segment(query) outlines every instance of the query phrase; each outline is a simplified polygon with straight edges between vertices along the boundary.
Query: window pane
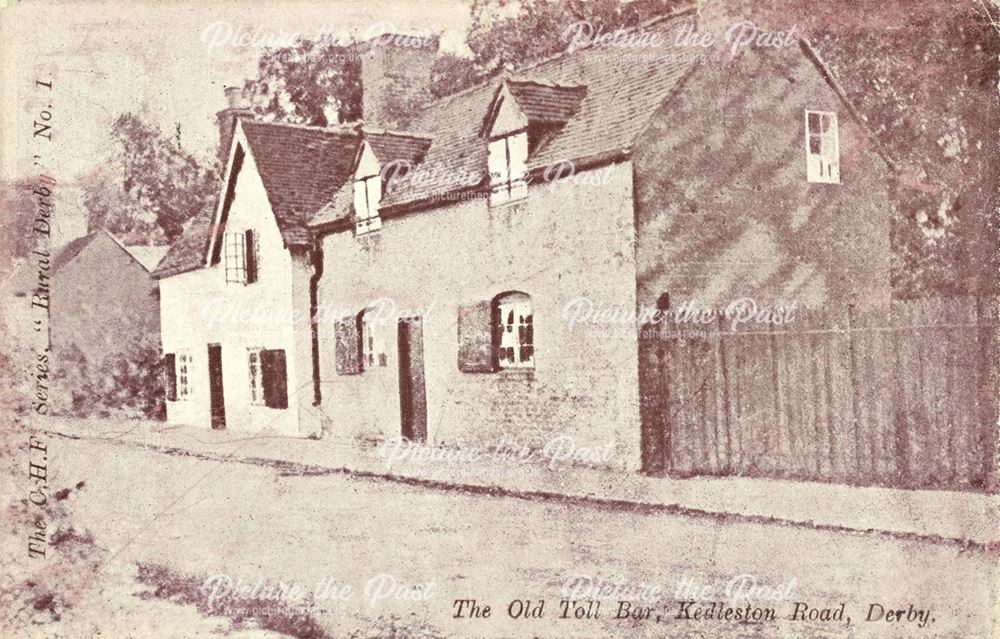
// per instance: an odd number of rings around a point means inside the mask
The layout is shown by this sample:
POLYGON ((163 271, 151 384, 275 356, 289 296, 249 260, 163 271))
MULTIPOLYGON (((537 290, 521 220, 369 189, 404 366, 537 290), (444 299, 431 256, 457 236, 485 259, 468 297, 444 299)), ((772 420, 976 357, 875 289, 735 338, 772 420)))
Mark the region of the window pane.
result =
POLYGON ((820 155, 822 150, 821 138, 817 135, 809 135, 809 145, 810 153, 816 155, 820 155))
POLYGON ((818 133, 820 130, 819 113, 810 112, 808 115, 808 125, 809 133, 818 133))
POLYGON ((523 294, 511 294, 497 301, 497 313, 496 318, 499 336, 497 347, 497 359, 502 366, 509 367, 532 367, 533 347, 533 320, 530 300, 523 294))

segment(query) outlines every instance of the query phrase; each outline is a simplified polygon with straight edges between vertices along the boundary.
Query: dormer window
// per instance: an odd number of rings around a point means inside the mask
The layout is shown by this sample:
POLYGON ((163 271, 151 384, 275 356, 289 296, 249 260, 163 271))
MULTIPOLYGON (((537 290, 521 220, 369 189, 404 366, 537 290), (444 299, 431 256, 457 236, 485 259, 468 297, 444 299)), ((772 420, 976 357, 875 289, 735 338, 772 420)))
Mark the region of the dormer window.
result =
POLYGON ((817 183, 840 183, 839 166, 839 139, 836 113, 832 112, 805 110, 806 130, 807 181, 817 183))
POLYGON ((545 140, 558 133, 562 128, 578 111, 587 92, 585 86, 566 86, 538 80, 515 80, 507 77, 498 87, 484 117, 481 135, 488 140, 488 169, 490 176, 490 206, 499 205, 527 197, 529 141, 533 152, 545 140))
POLYGON ((527 194, 527 173, 528 139, 527 132, 524 130, 493 139, 489 143, 488 167, 490 174, 490 206, 497 205, 525 198, 527 194))
POLYGON ((363 234, 378 230, 381 226, 381 219, 379 215, 379 206, 382 196, 382 185, 379 164, 369 145, 364 143, 359 154, 358 166, 355 173, 354 192, 355 229, 357 235, 363 234))

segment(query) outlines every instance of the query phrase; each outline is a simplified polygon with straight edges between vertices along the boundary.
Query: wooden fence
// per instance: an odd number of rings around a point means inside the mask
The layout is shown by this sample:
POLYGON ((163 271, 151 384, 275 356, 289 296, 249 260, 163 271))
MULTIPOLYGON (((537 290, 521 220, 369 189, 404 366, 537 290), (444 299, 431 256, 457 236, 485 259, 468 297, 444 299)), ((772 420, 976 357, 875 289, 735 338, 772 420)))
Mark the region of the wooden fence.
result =
POLYGON ((994 352, 995 308, 980 300, 963 298, 894 302, 889 309, 863 314, 852 311, 798 311, 786 325, 743 324, 734 332, 725 317, 709 325, 666 322, 640 331, 640 380, 644 469, 673 476, 734 475, 800 479, 895 487, 996 491, 997 394, 994 352))

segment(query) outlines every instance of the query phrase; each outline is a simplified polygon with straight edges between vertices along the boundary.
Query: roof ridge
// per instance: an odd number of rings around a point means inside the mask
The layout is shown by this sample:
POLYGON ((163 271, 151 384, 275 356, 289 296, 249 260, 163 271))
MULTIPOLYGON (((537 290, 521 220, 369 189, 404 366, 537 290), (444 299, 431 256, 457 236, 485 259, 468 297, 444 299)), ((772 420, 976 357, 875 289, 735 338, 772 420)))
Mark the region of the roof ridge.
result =
POLYGON ((241 119, 241 122, 246 124, 271 126, 295 128, 338 135, 356 133, 358 124, 354 123, 345 123, 334 126, 322 126, 297 123, 274 121, 267 121, 256 119, 241 119))
POLYGON ((572 90, 586 90, 587 86, 583 84, 579 84, 561 83, 545 79, 525 78, 519 78, 512 76, 506 76, 505 81, 522 84, 533 84, 552 88, 572 90))
MULTIPOLYGON (((666 14, 655 16, 645 21, 622 30, 627 33, 665 21, 684 16, 693 12, 696 10, 696 6, 692 4, 684 8, 678 9, 666 14)), ((576 48, 573 51, 565 50, 545 58, 533 61, 525 66, 515 70, 521 72, 553 61, 565 56, 589 49, 596 46, 593 40, 589 43, 576 48)))
POLYGON ((426 134, 420 134, 412 132, 393 131, 386 129, 371 129, 365 128, 362 123, 361 130, 362 134, 383 135, 389 135, 399 137, 411 138, 411 139, 432 141, 432 138, 426 134))

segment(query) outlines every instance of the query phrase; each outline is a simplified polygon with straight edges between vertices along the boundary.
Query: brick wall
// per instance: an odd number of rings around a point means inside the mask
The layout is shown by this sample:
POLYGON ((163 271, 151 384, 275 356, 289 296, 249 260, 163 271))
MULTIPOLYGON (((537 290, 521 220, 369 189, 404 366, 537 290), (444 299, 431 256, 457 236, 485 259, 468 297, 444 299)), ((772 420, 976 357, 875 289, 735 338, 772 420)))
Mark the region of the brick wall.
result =
POLYGON ((531 186, 526 201, 492 209, 482 200, 445 204, 431 211, 386 219, 380 232, 359 238, 346 231, 325 236, 323 243, 325 266, 319 290, 323 409, 334 438, 393 437, 400 434, 399 376, 396 326, 385 329, 388 364, 353 376, 336 374, 333 316, 357 312, 376 299, 391 300, 399 314, 414 311, 422 315, 429 441, 493 446, 504 440, 539 448, 556 435, 570 435, 576 446, 598 447, 616 441, 611 466, 639 467, 639 439, 636 335, 633 327, 625 324, 608 336, 570 325, 564 314, 565 305, 582 296, 599 304, 635 308, 635 286, 631 165, 624 163, 608 169, 600 185, 531 186), (535 370, 465 373, 458 369, 458 306, 486 301, 503 292, 513 290, 526 292, 533 298, 535 370))
POLYGON ((674 303, 690 298, 718 308, 737 298, 752 297, 761 302, 797 301, 806 306, 821 306, 830 302, 853 302, 863 306, 884 306, 890 297, 888 167, 876 153, 874 144, 798 45, 778 50, 755 48, 734 59, 703 60, 641 138, 636 154, 638 239, 637 262, 639 303, 652 306, 663 292, 669 292, 674 303), (806 181, 804 109, 837 112, 840 137, 840 184, 814 184, 806 181))

